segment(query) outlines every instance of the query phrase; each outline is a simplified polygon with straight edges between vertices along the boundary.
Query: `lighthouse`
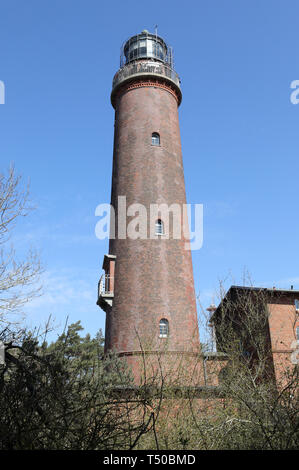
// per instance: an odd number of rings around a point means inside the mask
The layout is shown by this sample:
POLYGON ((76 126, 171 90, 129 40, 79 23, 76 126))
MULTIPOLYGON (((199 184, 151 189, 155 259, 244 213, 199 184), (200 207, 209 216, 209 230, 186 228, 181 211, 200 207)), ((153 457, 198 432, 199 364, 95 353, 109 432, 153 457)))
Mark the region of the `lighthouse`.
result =
POLYGON ((199 337, 191 252, 185 213, 186 199, 178 111, 182 99, 181 82, 174 68, 172 48, 159 36, 144 30, 126 41, 121 48, 120 67, 113 78, 111 103, 115 111, 113 163, 111 193, 111 227, 108 253, 103 259, 103 273, 100 279, 97 304, 106 312, 105 341, 105 351, 114 351, 128 363, 137 378, 141 359, 151 361, 162 357, 165 370, 173 358, 197 356, 199 349, 199 337))

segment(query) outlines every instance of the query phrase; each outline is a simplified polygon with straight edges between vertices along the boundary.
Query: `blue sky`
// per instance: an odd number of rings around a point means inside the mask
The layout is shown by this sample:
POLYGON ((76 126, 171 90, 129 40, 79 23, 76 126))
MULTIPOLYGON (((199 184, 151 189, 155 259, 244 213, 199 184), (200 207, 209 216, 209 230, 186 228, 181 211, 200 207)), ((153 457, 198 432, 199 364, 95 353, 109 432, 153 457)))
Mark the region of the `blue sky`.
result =
POLYGON ((105 2, 90 0, 1 0, 0 5, 0 78, 5 84, 5 105, 0 105, 0 146, 1 172, 14 162, 17 172, 31 182, 31 197, 37 208, 29 217, 21 221, 14 239, 18 252, 23 253, 30 245, 40 250, 45 269, 44 295, 27 307, 27 323, 32 326, 43 323, 50 313, 61 328, 67 315, 70 322, 81 320, 86 332, 93 334, 104 326, 105 314, 96 306, 97 284, 101 271, 102 259, 108 248, 108 241, 95 238, 95 209, 99 203, 110 203, 114 112, 110 102, 111 81, 118 68, 120 47, 124 40, 146 28, 152 32, 158 24, 158 32, 174 49, 175 67, 182 80, 183 100, 179 111, 187 197, 189 203, 202 203, 204 207, 204 243, 201 250, 193 252, 195 287, 205 309, 216 297, 219 279, 225 279, 226 286, 243 283, 244 270, 249 272, 255 285, 299 288, 298 255, 299 224, 298 211, 298 143, 299 105, 290 104, 291 82, 299 78, 298 43, 298 25, 299 3, 294 0, 250 0, 164 1, 157 3, 130 1, 105 2))

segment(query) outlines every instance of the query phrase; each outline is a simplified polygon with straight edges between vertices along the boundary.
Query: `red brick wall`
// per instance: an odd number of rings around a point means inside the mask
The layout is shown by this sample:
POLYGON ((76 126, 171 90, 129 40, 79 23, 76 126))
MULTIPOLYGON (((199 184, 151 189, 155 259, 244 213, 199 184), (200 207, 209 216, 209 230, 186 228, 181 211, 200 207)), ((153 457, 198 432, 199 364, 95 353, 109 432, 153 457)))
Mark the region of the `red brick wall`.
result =
POLYGON ((299 319, 295 309, 294 300, 294 296, 288 297, 284 296, 270 301, 272 302, 268 304, 269 312, 269 328, 271 341, 271 345, 276 378, 277 381, 284 381, 284 376, 286 371, 292 369, 294 365, 291 361, 291 355, 294 350, 294 347, 296 343, 296 329, 299 325, 299 319))
MULTIPOLYGON (((198 350, 199 342, 191 252, 185 249, 185 240, 162 239, 142 240, 120 239, 110 240, 110 253, 116 255, 115 272, 115 290, 112 312, 107 315, 106 328, 106 350, 114 348, 119 352, 140 350, 138 335, 145 350, 156 350, 165 345, 165 339, 159 338, 159 322, 162 317, 168 319, 170 331, 167 348, 176 351, 189 351, 198 350)), ((175 94, 166 89, 150 85, 122 91, 118 97, 116 105, 112 189, 111 201, 117 212, 117 196, 126 196, 127 206, 133 203, 139 203, 148 208, 151 203, 182 204, 186 203, 177 102, 175 94), (159 132, 162 144, 158 147, 151 144, 152 132, 159 132)), ((116 222, 116 237, 118 227, 116 222)))
POLYGON ((193 352, 187 353, 168 351, 163 351, 141 354, 136 352, 131 355, 124 356, 128 364, 133 370, 136 383, 141 384, 153 385, 158 385, 163 375, 163 382, 165 386, 180 386, 215 387, 221 385, 221 374, 227 366, 227 360, 220 358, 206 357, 199 353, 193 352))

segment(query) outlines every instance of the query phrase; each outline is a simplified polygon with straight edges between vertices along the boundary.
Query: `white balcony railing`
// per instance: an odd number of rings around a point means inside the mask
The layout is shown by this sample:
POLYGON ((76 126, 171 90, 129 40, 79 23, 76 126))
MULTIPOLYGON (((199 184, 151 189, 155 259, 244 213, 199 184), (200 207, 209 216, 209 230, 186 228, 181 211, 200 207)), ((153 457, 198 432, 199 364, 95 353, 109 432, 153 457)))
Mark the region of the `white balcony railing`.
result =
POLYGON ((113 296, 114 292, 114 277, 106 274, 103 274, 100 279, 98 286, 98 295, 99 297, 104 295, 113 296))

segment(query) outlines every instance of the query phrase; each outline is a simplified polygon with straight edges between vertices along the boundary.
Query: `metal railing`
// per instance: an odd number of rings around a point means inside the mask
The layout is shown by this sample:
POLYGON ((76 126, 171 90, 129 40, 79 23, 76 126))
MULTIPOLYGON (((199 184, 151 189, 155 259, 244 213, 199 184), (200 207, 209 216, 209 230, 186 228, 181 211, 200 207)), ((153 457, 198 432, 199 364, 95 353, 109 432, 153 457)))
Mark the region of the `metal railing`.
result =
POLYGON ((168 65, 164 63, 160 63, 152 61, 145 62, 145 61, 136 62, 134 63, 130 63, 121 68, 115 75, 113 79, 112 90, 122 82, 131 77, 141 75, 153 75, 165 77, 172 81, 180 90, 180 79, 177 73, 168 65))
POLYGON ((113 295, 114 293, 114 277, 106 274, 103 274, 100 279, 98 286, 98 295, 99 297, 103 295, 113 295))

